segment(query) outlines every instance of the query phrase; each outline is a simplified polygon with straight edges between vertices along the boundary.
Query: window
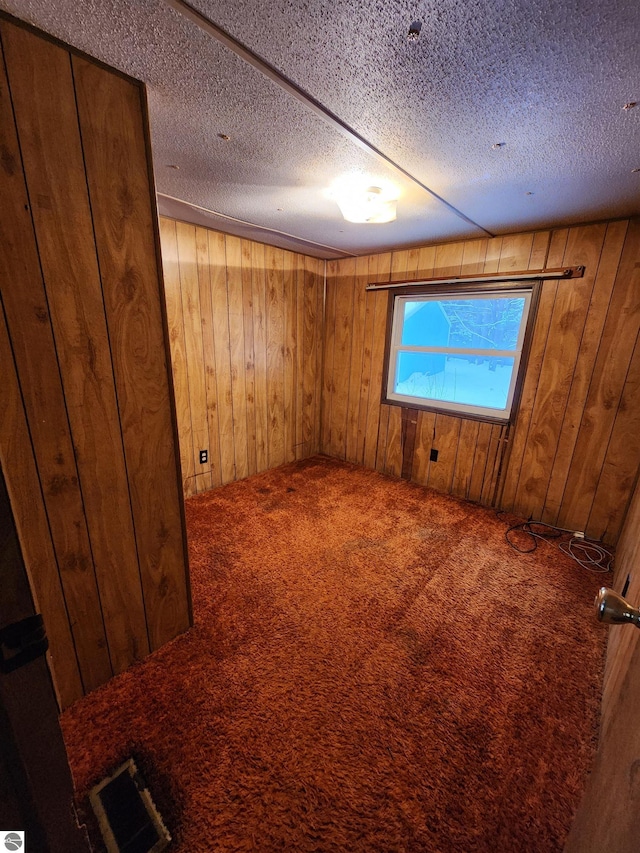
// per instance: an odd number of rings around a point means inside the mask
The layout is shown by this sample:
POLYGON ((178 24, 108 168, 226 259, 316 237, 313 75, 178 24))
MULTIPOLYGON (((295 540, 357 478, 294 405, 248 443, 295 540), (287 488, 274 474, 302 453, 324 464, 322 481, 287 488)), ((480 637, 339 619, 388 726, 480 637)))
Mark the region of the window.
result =
POLYGON ((511 416, 522 366, 527 323, 534 294, 533 286, 492 290, 485 287, 481 290, 457 292, 445 291, 394 296, 388 349, 387 378, 384 397, 386 401, 412 407, 435 409, 493 420, 508 421, 511 416))

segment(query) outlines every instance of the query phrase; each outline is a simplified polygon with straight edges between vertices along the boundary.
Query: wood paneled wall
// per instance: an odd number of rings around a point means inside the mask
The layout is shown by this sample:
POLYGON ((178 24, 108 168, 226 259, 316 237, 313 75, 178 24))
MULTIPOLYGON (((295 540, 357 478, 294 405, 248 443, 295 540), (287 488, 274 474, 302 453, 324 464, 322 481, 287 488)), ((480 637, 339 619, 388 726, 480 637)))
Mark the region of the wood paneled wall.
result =
POLYGON ((3 18, 0 22, 2 58, 0 65, 0 352, 2 400, 0 408, 0 453, 27 568, 49 634, 53 672, 63 708, 190 626, 190 613, 184 527, 161 288, 143 87, 3 18))
POLYGON ((319 451, 319 434, 324 261, 162 217, 161 236, 184 491, 185 496, 308 456, 319 451), (200 450, 208 450, 208 462, 200 463, 200 450))
POLYGON ((398 476, 402 475, 443 492, 511 510, 520 515, 587 532, 589 536, 612 543, 618 538, 640 462, 640 410, 636 403, 640 378, 640 348, 637 341, 640 324, 640 221, 622 221, 461 242, 327 263, 321 448, 326 453, 398 476), (380 404, 388 292, 365 293, 366 282, 559 267, 566 265, 585 265, 585 278, 543 284, 530 355, 515 427, 504 427, 462 418, 380 404), (429 462, 431 448, 439 450, 438 462, 429 462))
MULTIPOLYGON (((565 847, 566 853, 636 853, 640 830, 640 816, 637 809, 638 789, 638 768, 640 764, 640 727, 638 723, 640 700, 640 632, 631 625, 603 627, 602 631, 609 630, 609 638, 602 701, 601 731, 598 751, 588 785, 565 847)), ((616 566, 614 582, 604 577, 603 582, 621 592, 628 578, 630 583, 624 597, 635 607, 640 607, 640 488, 636 487, 616 551, 616 566)))

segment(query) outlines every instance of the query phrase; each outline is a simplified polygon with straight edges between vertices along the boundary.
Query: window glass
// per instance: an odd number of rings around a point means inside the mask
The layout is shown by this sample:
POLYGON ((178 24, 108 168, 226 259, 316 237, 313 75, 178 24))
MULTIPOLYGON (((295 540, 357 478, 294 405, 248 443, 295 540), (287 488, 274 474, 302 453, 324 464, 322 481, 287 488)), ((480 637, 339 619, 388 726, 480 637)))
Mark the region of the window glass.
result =
POLYGON ((389 352, 387 398, 395 401, 504 420, 510 417, 524 340, 524 335, 531 298, 531 289, 519 287, 509 291, 409 296, 395 296, 391 346, 389 352))

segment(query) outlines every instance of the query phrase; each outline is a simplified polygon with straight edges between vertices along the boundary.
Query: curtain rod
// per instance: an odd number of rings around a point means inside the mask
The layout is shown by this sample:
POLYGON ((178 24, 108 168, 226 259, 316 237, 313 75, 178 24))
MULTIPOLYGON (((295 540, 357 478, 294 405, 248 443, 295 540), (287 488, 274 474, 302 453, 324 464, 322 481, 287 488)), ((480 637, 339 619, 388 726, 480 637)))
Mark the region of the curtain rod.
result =
POLYGON ((366 290, 370 291, 385 290, 397 288, 407 288, 422 284, 444 284, 467 283, 487 281, 499 283, 507 282, 530 281, 553 279, 565 279, 580 278, 584 276, 585 266, 573 266, 560 268, 522 271, 509 274, 484 273, 474 275, 437 278, 427 278, 411 280, 395 281, 367 285, 366 290))

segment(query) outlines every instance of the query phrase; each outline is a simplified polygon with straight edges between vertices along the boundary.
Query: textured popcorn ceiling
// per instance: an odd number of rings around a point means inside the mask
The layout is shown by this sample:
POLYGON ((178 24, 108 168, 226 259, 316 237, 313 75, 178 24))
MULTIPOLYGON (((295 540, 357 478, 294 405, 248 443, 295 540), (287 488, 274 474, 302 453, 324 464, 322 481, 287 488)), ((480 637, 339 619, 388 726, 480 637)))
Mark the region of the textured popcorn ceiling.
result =
POLYGON ((623 104, 640 99, 640 14, 632 0, 562 0, 558 4, 543 0, 430 0, 416 4, 407 0, 325 0, 258 2, 251 0, 191 0, 200 12, 310 95, 416 179, 410 179, 366 149, 161 0, 0 0, 0 7, 148 84, 154 162, 161 209, 178 216, 326 257, 421 243, 640 213, 640 155, 640 106, 624 112, 623 104), (381 225, 356 225, 344 222, 325 190, 336 178, 355 171, 368 174, 370 184, 392 179, 401 190, 397 222, 381 225), (405 35, 415 19, 423 21, 420 39, 410 43, 405 35), (459 216, 419 185, 429 188, 478 226, 459 216))

